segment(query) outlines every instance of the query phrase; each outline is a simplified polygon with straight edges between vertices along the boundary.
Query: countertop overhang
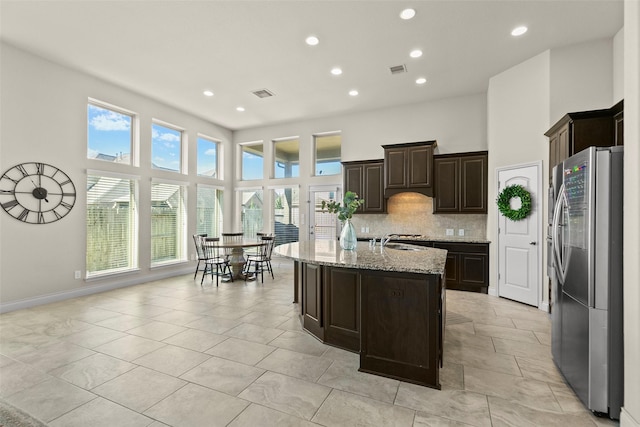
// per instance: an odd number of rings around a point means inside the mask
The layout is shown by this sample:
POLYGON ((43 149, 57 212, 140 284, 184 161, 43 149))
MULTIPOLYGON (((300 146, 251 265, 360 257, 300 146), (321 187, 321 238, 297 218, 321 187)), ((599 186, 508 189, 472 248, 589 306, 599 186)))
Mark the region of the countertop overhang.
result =
POLYGON ((443 275, 445 268, 447 250, 406 245, 401 245, 413 250, 394 249, 387 247, 382 247, 378 244, 374 247, 370 247, 368 242, 359 242, 355 250, 350 251, 342 250, 337 240, 317 240, 315 241, 297 242, 280 245, 274 248, 274 252, 281 256, 299 261, 322 265, 371 270, 443 275))

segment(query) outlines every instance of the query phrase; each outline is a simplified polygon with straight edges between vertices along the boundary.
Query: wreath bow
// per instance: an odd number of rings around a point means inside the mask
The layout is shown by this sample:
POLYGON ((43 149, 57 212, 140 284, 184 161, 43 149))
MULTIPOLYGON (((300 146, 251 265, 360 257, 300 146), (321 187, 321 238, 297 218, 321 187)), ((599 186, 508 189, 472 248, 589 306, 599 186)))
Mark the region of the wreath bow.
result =
POLYGON ((498 208, 502 215, 513 221, 518 221, 526 218, 531 213, 532 205, 532 200, 531 195, 523 186, 515 184, 505 187, 498 197, 497 202, 498 208), (521 206, 518 210, 511 209, 510 200, 515 197, 520 198, 521 202, 521 206))

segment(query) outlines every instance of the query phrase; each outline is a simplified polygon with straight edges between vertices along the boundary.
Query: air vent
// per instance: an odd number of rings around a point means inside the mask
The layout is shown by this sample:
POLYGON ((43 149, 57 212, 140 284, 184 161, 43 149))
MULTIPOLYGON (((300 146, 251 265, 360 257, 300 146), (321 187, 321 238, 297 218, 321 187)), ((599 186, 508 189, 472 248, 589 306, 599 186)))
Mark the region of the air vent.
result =
POLYGON ((390 70, 392 75, 397 74, 403 73, 407 71, 406 67, 403 63, 402 65, 392 66, 391 65, 390 70))
POLYGON ((266 89, 262 89, 251 92, 255 95, 260 98, 265 98, 274 96, 274 94, 273 93, 266 89))

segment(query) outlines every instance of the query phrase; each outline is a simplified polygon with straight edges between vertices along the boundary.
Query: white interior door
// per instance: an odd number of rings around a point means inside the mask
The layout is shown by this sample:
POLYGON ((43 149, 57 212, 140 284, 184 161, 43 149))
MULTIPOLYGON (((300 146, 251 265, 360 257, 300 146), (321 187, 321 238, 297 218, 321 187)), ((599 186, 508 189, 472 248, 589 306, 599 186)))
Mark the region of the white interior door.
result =
POLYGON ((339 189, 335 187, 328 188, 318 187, 312 187, 309 191, 309 212, 308 216, 309 220, 309 241, 320 240, 335 240, 338 233, 338 226, 337 215, 322 211, 321 207, 322 201, 337 200, 341 200, 341 195, 339 189))
MULTIPOLYGON (((526 218, 519 221, 511 221, 498 212, 498 248, 499 252, 498 265, 499 274, 498 279, 498 295, 510 299, 538 307, 541 295, 541 249, 542 245, 541 234, 541 200, 540 175, 541 163, 537 164, 498 169, 498 194, 507 186, 517 184, 521 185, 532 195, 532 213, 526 218)), ((511 201, 513 210, 520 207, 520 200, 514 197, 511 201)))

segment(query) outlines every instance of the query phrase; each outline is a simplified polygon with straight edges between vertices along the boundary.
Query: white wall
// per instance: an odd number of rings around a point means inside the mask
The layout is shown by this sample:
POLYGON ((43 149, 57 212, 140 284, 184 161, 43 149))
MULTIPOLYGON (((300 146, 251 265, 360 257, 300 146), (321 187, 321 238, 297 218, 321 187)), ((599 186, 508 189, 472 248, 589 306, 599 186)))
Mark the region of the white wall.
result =
POLYGON ((636 0, 626 0, 624 16, 624 118, 625 145, 624 174, 625 185, 624 194, 624 299, 625 378, 625 398, 621 421, 621 427, 640 427, 640 352, 640 267, 638 262, 640 251, 640 184, 640 172, 638 166, 640 162, 640 3, 636 0))
MULTIPOLYGON (((195 177, 196 141, 198 132, 221 140, 225 150, 230 151, 231 131, 103 81, 58 65, 5 44, 1 44, 1 147, 0 170, 4 171, 18 163, 30 161, 47 162, 60 168, 72 178, 78 193, 75 207, 66 217, 54 223, 43 225, 24 224, 0 212, 0 227, 2 234, 0 241, 0 294, 3 310, 19 308, 25 299, 40 297, 39 302, 85 293, 93 288, 105 288, 143 282, 187 271, 193 271, 194 264, 186 262, 163 268, 150 269, 150 226, 145 214, 150 212, 150 177, 154 176, 183 181, 188 184, 189 224, 188 235, 195 233, 195 195, 197 182, 214 184, 211 180, 195 177), (74 279, 74 270, 85 270, 85 245, 86 169, 116 170, 114 164, 87 159, 87 101, 91 97, 138 113, 140 118, 141 166, 116 169, 121 172, 140 176, 140 272, 86 282, 74 279), (189 175, 152 171, 150 161, 150 138, 152 117, 185 128, 188 140, 189 175)), ((214 182, 224 186, 231 195, 231 180, 214 182)), ((230 209, 230 201, 225 206, 225 212, 230 209)))
POLYGON ((613 93, 612 106, 624 98, 624 28, 614 35, 613 42, 613 93))
MULTIPOLYGON (((492 242, 490 256, 490 293, 496 293, 498 248, 497 221, 497 208, 493 201, 497 198, 496 168, 542 160, 543 164, 541 178, 546 185, 549 145, 548 138, 543 135, 550 126, 549 120, 550 98, 550 51, 546 51, 495 76, 490 79, 487 97, 488 109, 488 145, 489 153, 488 194, 489 205, 487 225, 487 238, 492 242)), ((546 280, 544 270, 539 273, 543 286, 544 302, 548 303, 546 280)), ((546 197, 543 197, 543 214, 546 219, 546 197)), ((545 230, 540 230, 539 241, 543 242, 543 234, 545 230)))

